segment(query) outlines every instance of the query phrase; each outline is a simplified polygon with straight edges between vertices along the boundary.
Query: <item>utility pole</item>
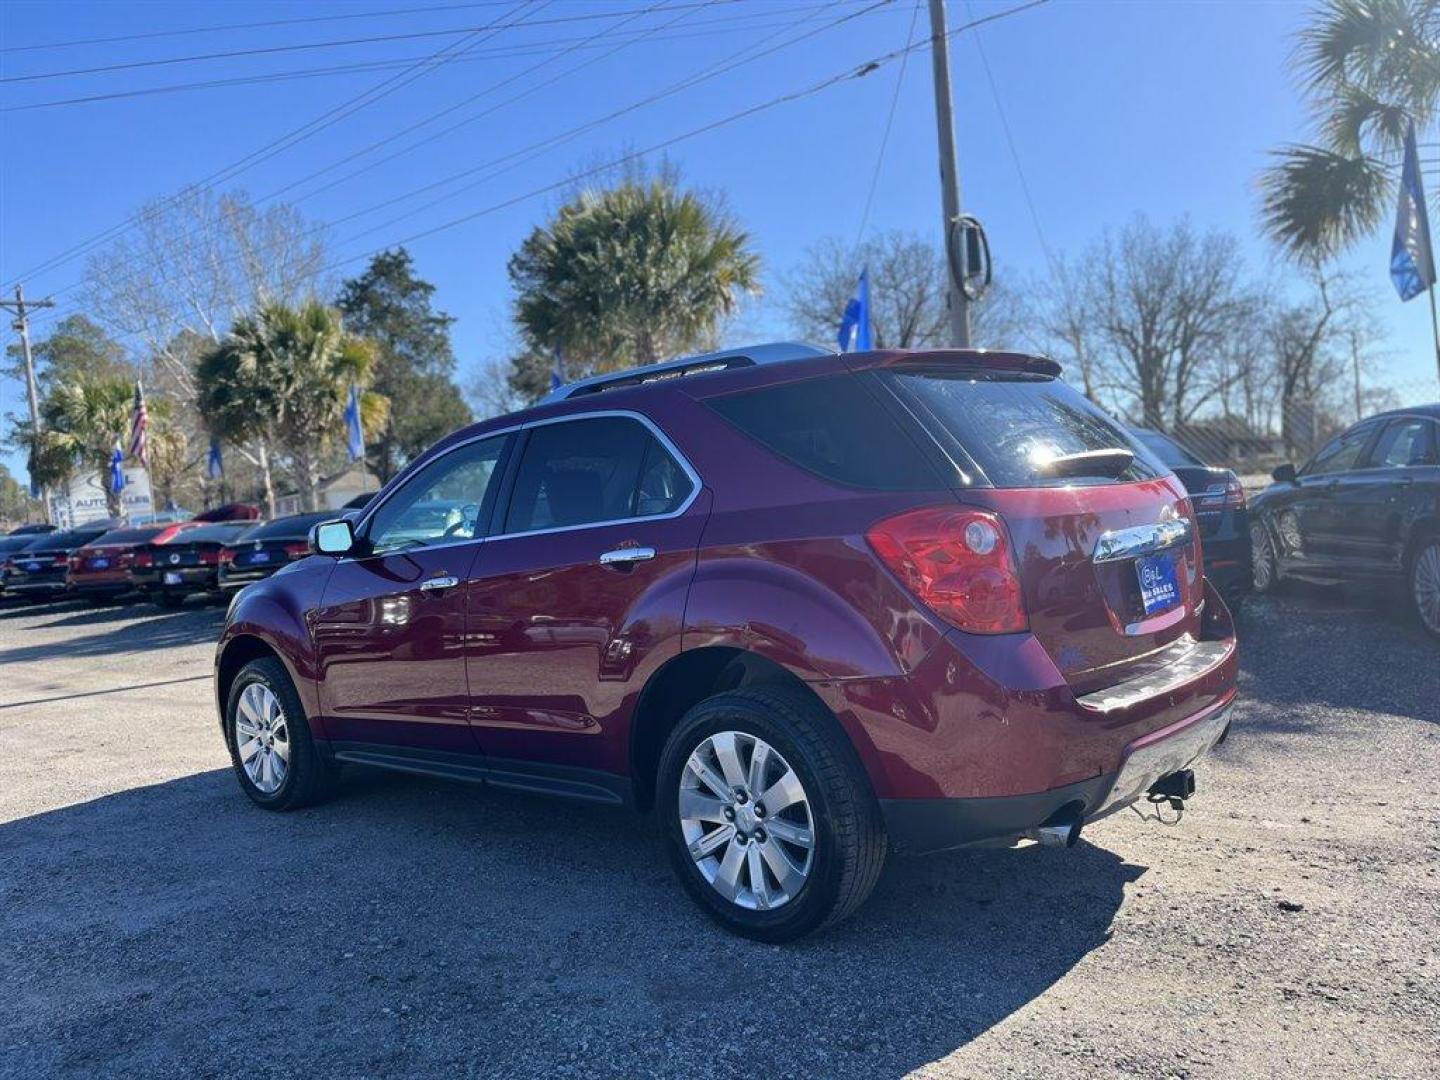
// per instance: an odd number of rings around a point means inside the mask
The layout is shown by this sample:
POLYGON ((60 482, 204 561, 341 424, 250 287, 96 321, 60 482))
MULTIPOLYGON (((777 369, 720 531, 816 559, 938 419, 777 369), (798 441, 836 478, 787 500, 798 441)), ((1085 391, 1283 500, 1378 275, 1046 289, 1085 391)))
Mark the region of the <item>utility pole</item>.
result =
POLYGON ((945 0, 929 0, 933 71, 942 194, 943 219, 948 288, 947 295, 951 345, 960 348, 969 348, 971 344, 969 301, 959 280, 965 252, 960 249, 962 238, 959 226, 961 203, 953 123, 945 0))
MULTIPOLYGON (((0 307, 15 312, 17 317, 12 327, 20 334, 26 378, 31 425, 31 470, 37 457, 40 431, 40 421, 37 386, 29 335, 28 314, 30 310, 53 307, 56 303, 51 299, 27 303, 23 293, 23 286, 17 284, 15 290, 15 301, 0 300, 0 307)), ((47 492, 42 491, 42 500, 47 523, 50 519, 50 510, 47 492)))

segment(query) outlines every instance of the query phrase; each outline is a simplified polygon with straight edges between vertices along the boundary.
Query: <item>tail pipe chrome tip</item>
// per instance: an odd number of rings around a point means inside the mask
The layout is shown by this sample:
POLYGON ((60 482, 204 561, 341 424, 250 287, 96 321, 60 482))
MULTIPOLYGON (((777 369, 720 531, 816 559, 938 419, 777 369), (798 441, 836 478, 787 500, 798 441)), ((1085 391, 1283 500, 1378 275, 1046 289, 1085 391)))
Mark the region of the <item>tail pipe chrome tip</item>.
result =
POLYGON ((1084 820, 1080 810, 1072 810, 1055 815, 1050 821, 1027 831, 1026 836, 1045 847, 1072 848, 1079 839, 1084 820))

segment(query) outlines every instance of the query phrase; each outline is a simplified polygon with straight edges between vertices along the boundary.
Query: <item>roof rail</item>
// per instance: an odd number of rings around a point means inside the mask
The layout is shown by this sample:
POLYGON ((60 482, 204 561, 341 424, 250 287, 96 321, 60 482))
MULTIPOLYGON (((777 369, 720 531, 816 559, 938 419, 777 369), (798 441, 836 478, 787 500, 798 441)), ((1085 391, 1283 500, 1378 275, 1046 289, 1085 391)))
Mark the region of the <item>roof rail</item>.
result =
POLYGON ((741 347, 675 359, 641 367, 602 374, 560 386, 541 400, 539 404, 550 404, 588 394, 690 375, 805 358, 813 358, 834 355, 833 351, 798 342, 778 342, 741 347))

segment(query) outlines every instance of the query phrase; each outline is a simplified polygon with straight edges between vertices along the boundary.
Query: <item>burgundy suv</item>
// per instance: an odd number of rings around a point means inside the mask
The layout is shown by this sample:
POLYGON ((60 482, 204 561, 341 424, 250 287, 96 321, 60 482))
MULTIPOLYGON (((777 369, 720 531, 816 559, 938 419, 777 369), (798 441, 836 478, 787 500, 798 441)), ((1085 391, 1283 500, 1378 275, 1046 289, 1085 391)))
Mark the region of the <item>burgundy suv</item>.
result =
POLYGON ((1072 844, 1083 825, 1146 796, 1178 803, 1194 791, 1190 764, 1226 735, 1238 665, 1230 613, 1202 576, 1199 533, 1182 485, 1143 447, 1063 382, 1051 360, 985 352, 829 354, 806 346, 771 345, 662 364, 564 386, 535 408, 478 424, 449 436, 391 481, 358 518, 316 525, 311 555, 238 593, 217 649, 216 688, 226 738, 243 791, 263 807, 293 809, 322 795, 343 763, 373 765, 655 811, 681 882, 702 907, 730 928, 767 941, 792 938, 851 913, 873 888, 889 846, 923 852, 1021 837, 1072 844))

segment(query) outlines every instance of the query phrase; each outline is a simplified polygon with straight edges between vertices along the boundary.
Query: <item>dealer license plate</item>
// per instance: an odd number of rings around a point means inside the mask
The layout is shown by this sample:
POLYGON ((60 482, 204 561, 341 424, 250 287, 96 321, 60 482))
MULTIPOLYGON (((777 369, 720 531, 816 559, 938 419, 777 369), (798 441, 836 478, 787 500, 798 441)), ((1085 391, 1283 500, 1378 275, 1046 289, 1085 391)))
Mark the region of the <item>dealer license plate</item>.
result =
POLYGON ((1144 614, 1147 616, 1168 610, 1180 602, 1178 575, 1174 556, 1166 555, 1137 558, 1135 565, 1144 608, 1144 614))

